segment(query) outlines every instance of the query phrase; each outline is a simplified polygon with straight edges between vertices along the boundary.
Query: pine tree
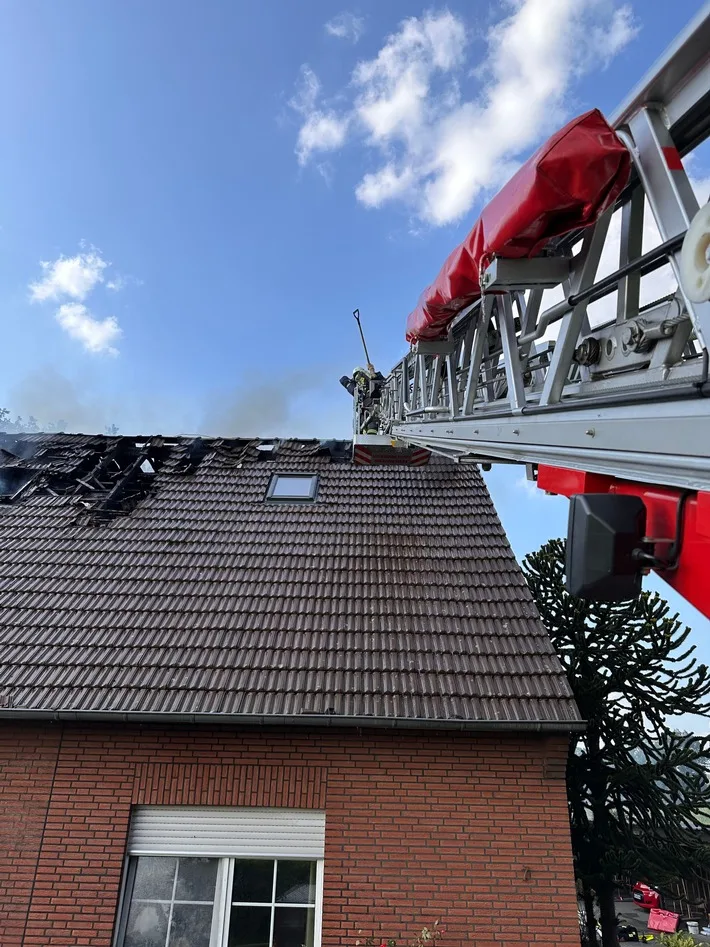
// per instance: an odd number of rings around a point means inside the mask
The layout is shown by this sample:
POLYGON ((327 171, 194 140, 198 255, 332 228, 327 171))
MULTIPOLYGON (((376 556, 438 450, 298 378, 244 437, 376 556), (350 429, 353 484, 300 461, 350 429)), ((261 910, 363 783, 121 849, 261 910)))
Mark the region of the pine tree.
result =
POLYGON ((627 874, 663 885, 696 866, 710 866, 710 848, 702 841, 700 815, 710 804, 710 785, 705 768, 710 748, 708 739, 674 731, 671 718, 686 713, 710 715, 710 675, 706 666, 697 663, 686 641, 689 633, 659 594, 645 592, 637 599, 621 603, 593 603, 570 596, 564 588, 565 545, 561 540, 552 540, 525 558, 523 566, 527 581, 588 728, 572 738, 568 760, 567 785, 576 879, 587 910, 589 945, 597 947, 592 908, 595 895, 600 913, 603 947, 618 947, 614 902, 615 878, 627 874))

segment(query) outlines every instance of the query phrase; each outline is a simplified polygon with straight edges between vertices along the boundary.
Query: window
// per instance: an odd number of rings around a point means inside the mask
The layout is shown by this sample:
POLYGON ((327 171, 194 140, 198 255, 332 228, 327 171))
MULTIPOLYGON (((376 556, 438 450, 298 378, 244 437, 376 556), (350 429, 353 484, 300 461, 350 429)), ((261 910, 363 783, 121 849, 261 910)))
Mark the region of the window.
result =
POLYGON ((320 947, 325 814, 309 810, 204 807, 137 807, 132 820, 123 895, 114 947, 320 947))
POLYGON ((316 498, 318 483, 318 476, 313 474, 275 474, 272 478, 267 493, 267 500, 282 501, 312 501, 316 498))
POLYGON ((316 947, 316 900, 318 869, 316 860, 258 859, 223 859, 199 857, 138 856, 129 860, 123 927, 118 944, 122 947, 226 947, 316 947))
POLYGON ((134 859, 129 863, 130 899, 122 947, 181 947, 188 944, 192 947, 210 947, 214 916, 214 907, 219 860, 207 858, 177 858, 148 856, 134 859))
POLYGON ((315 929, 316 861, 276 861, 239 859, 233 861, 233 872, 228 947, 313 947, 315 929))

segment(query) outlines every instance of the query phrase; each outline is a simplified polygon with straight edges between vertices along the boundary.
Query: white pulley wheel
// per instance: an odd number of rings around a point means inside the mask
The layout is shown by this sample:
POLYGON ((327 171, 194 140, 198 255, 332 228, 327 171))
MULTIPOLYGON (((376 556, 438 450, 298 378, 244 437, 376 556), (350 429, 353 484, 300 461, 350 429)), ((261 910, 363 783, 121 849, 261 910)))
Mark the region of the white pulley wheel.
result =
POLYGON ((681 282, 684 293, 691 302, 698 303, 710 300, 710 202, 697 212, 690 225, 683 242, 680 260, 680 270, 681 282))

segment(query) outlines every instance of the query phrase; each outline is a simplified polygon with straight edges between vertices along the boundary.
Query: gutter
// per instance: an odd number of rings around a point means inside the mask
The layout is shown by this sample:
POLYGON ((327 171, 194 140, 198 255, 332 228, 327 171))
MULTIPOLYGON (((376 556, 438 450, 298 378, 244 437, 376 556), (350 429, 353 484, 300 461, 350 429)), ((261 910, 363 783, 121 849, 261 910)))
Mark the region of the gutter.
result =
POLYGON ((124 723, 161 723, 202 725, 283 726, 318 728, 344 728, 409 730, 416 729, 432 729, 452 731, 493 732, 571 733, 584 731, 587 725, 582 720, 557 721, 434 719, 430 718, 395 718, 371 716, 343 716, 327 714, 278 715, 160 712, 95 710, 54 710, 11 708, 0 708, 0 719, 124 723))

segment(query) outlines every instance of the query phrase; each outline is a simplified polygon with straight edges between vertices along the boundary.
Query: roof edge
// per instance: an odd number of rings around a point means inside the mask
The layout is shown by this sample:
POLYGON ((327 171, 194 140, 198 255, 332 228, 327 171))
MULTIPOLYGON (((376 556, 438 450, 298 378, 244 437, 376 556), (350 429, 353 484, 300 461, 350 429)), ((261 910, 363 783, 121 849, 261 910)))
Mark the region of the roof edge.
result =
POLYGON ((253 726, 279 726, 381 729, 431 729, 480 732, 498 731, 513 732, 563 733, 580 732, 586 729, 586 723, 581 720, 559 721, 479 720, 416 718, 393 718, 369 716, 310 715, 263 715, 207 713, 56 710, 13 708, 0 708, 0 720, 6 719, 136 723, 237 724, 253 726))

